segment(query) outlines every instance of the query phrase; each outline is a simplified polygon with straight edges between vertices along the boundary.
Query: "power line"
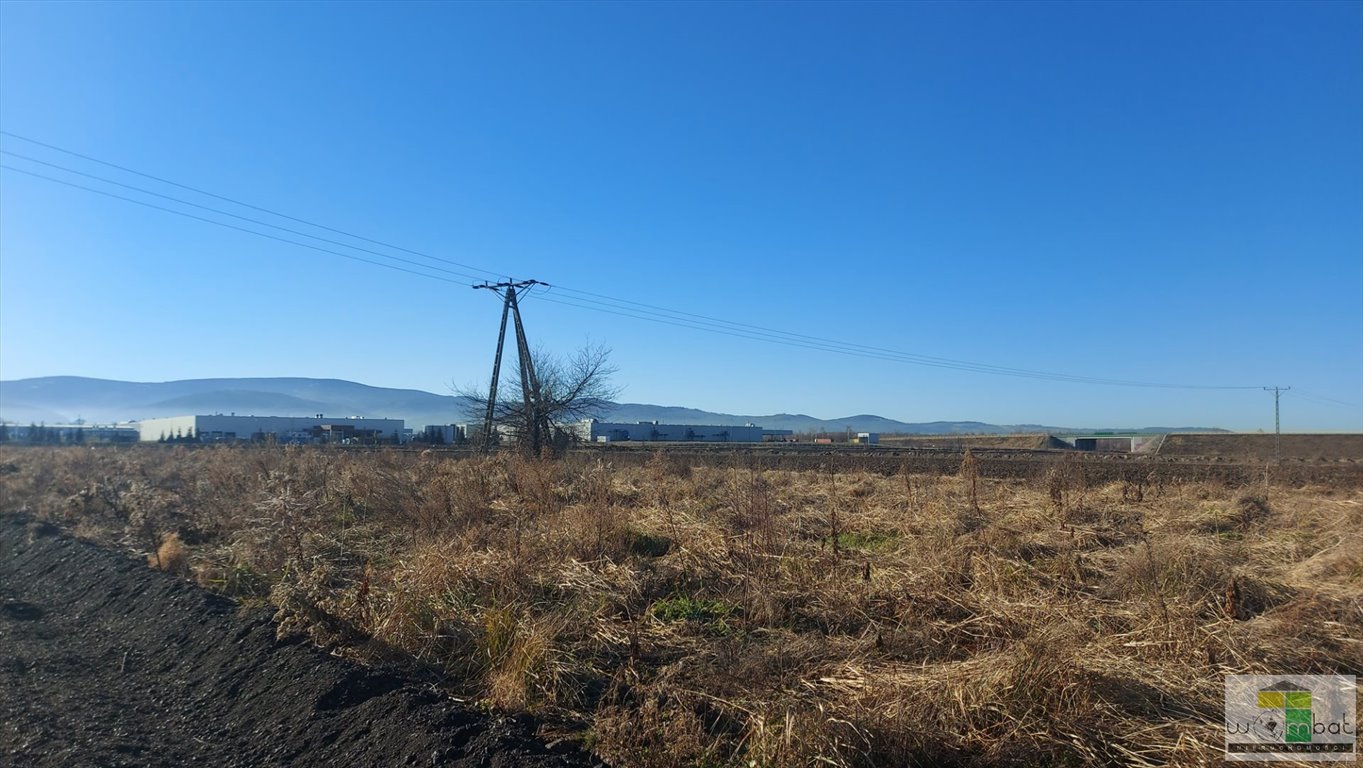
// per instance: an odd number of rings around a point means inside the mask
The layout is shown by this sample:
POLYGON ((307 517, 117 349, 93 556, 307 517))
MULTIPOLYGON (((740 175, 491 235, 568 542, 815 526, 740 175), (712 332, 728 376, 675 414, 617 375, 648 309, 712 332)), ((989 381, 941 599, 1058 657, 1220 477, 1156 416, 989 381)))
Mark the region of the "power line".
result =
POLYGON ((462 282, 352 255, 264 233, 227 223, 168 208, 143 201, 29 171, 0 163, 0 168, 105 196, 226 228, 317 251, 410 274, 460 285, 469 285, 462 282))
POLYGON ((541 295, 538 300, 619 316, 735 337, 868 359, 873 359, 969 372, 992 374, 1070 383, 1141 387, 1160 387, 1164 385, 1039 372, 1016 371, 1007 369, 997 370, 987 366, 939 359, 926 358, 890 351, 874 351, 875 348, 859 349, 860 345, 840 345, 836 343, 783 338, 754 331, 726 328, 635 310, 599 304, 585 304, 541 295))
MULTIPOLYGON (((563 305, 736 337, 867 358, 971 372, 1075 383, 1116 386, 1171 388, 1225 389, 1250 387, 1179 385, 1097 378, 1011 368, 920 355, 776 330, 625 300, 570 288, 564 289, 588 297, 575 301, 549 300, 563 305), (620 304, 652 307, 652 310, 631 309, 620 304)), ((102 181, 265 226, 418 266, 464 277, 470 276, 311 235, 130 185, 85 173, 8 151, 12 155, 102 181)), ((0 166, 39 178, 252 234, 426 277, 434 276, 388 265, 196 216, 10 166, 0 166)), ((425 257, 441 261, 445 260, 421 254, 425 257)))
MULTIPOLYGON (((543 301, 646 321, 746 339, 872 359, 969 372, 1081 384, 1170 389, 1239 390, 1259 388, 1251 386, 1173 384, 1090 377, 941 358, 791 332, 683 311, 561 286, 558 290, 575 295, 560 298, 538 297, 543 301)), ((0 130, 1 134, 82 159, 301 224, 453 266, 492 275, 499 273, 394 245, 288 215, 6 131, 0 130)), ((233 218, 418 267, 469 279, 473 276, 279 226, 5 150, 0 152, 39 164, 233 218)), ((468 284, 240 227, 14 167, 0 164, 4 168, 64 185, 289 244, 411 274, 461 285, 468 284)))
MULTIPOLYGON (((1213 385, 1189 385, 1099 378, 1010 367, 910 353, 877 346, 842 341, 730 321, 699 314, 669 309, 635 301, 620 299, 561 286, 564 291, 600 299, 577 299, 594 304, 601 304, 617 311, 612 313, 658 322, 657 318, 666 318, 674 324, 696 322, 703 326, 718 324, 742 333, 748 338, 777 339, 816 349, 832 345, 843 351, 850 349, 864 351, 875 357, 913 364, 975 372, 1081 383, 1150 388, 1226 390, 1258 388, 1253 386, 1213 385), (750 332, 758 336, 746 336, 750 332)), ((597 307, 558 301, 567 305, 600 311, 597 307)))
MULTIPOLYGON (((7 150, 0 149, 0 153, 87 178, 225 216, 322 242, 429 269, 473 280, 482 279, 473 275, 423 264, 411 260, 289 228, 167 195, 161 193, 41 160, 7 150)), ((56 181, 52 178, 30 173, 41 178, 56 181)), ((25 171, 9 166, 2 166, 14 170, 25 171)))
POLYGON ((1296 396, 1319 404, 1327 404, 1350 408, 1351 409, 1358 409, 1363 406, 1357 403, 1352 403, 1306 392, 1298 389, 1294 389, 1296 396))
POLYGON ((500 276, 498 273, 472 266, 434 257, 420 252, 285 214, 269 209, 134 169, 8 131, 0 129, 0 134, 72 156, 165 184, 291 221, 406 253, 440 261, 496 277, 500 276))
POLYGON ((916 355, 860 345, 817 340, 817 338, 793 334, 799 338, 784 338, 752 330, 732 329, 607 304, 583 304, 570 299, 541 296, 539 300, 602 313, 735 337, 868 359, 873 359, 967 372, 992 374, 1054 382, 1144 388, 1169 388, 1219 390, 1246 390, 1260 388, 1255 386, 1228 386, 1182 385, 1099 378, 1007 368, 916 355))

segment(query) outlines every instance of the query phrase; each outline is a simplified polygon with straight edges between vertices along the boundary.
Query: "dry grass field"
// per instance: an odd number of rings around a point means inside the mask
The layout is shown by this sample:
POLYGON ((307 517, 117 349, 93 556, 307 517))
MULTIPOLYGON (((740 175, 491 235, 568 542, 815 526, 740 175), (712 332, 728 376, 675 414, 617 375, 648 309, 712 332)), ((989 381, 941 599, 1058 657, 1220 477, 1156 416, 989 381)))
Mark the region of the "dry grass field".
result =
POLYGON ((0 450, 0 502, 4 511, 42 516, 89 538, 122 547, 239 600, 277 605, 281 632, 301 632, 340 653, 376 661, 406 660, 436 677, 453 693, 490 708, 538 713, 612 763, 623 766, 1000 765, 1183 765, 1221 761, 1221 681, 1226 673, 1363 673, 1363 482, 1287 486, 1089 481, 1081 458, 1059 460, 1041 480, 982 478, 973 457, 955 475, 773 470, 736 456, 731 466, 694 466, 683 456, 656 453, 646 464, 615 467, 589 454, 550 464, 505 456, 461 458, 411 452, 350 453, 317 449, 212 447, 108 450, 28 448, 0 450))

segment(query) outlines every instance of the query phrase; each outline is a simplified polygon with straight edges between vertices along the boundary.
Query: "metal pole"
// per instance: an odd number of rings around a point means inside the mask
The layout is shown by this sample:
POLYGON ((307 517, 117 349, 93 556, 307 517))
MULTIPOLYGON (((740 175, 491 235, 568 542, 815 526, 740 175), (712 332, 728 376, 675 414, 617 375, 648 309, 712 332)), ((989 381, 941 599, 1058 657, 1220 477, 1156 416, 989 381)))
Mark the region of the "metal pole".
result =
POLYGON ((541 413, 539 384, 534 372, 529 350, 518 308, 518 291, 538 285, 548 285, 535 280, 516 281, 509 280, 497 283, 487 283, 471 286, 475 289, 487 289, 499 293, 504 303, 483 430, 483 450, 490 450, 493 442, 493 427, 496 416, 497 393, 508 315, 514 316, 523 393, 526 411, 531 418, 532 444, 537 452, 540 441, 540 422, 548 422, 541 413))
POLYGON ((520 355, 522 388, 530 430, 531 450, 537 457, 542 447, 543 440, 549 437, 546 417, 541 406, 541 394, 539 382, 535 372, 531 351, 525 334, 516 296, 510 293, 509 299, 520 355))
MULTIPOLYGON (((482 450, 487 451, 491 449, 493 441, 493 426, 497 399, 500 368, 509 309, 509 305, 504 298, 503 305, 503 310, 491 379, 490 389, 482 432, 482 450)), ((498 286, 481 285, 474 288, 494 288, 498 286)), ((506 293, 510 294, 512 288, 508 288, 506 293)))
POLYGON ((1275 458, 1278 463, 1281 463, 1281 442, 1280 419, 1280 392, 1276 388, 1274 392, 1275 400, 1275 458))
POLYGON ((508 315, 508 305, 504 302, 503 312, 499 330, 499 335, 495 355, 489 395, 485 418, 483 440, 484 451, 491 450, 493 443, 493 429, 498 392, 499 377, 501 361, 504 347, 504 340, 508 315))
POLYGON ((1290 390, 1292 387, 1275 387, 1262 387, 1266 391, 1273 391, 1275 400, 1275 459, 1276 463, 1281 464, 1281 443, 1280 420, 1280 398, 1281 392, 1290 390))

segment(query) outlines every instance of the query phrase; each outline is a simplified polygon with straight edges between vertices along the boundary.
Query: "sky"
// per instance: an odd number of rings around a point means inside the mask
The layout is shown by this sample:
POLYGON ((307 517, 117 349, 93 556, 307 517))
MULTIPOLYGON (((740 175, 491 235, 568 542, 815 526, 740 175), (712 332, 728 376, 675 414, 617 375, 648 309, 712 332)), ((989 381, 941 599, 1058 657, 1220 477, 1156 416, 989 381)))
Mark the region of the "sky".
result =
POLYGON ((622 400, 753 415, 783 412, 834 418, 867 412, 906 421, 960 420, 1095 427, 1207 426, 1272 431, 1273 395, 1261 387, 1282 386, 1283 431, 1363 431, 1363 3, 29 3, 0 4, 0 379, 71 375, 138 381, 245 376, 307 376, 445 393, 489 378, 501 303, 471 283, 510 278, 546 281, 521 302, 527 334, 537 347, 562 355, 589 344, 610 348, 622 400))

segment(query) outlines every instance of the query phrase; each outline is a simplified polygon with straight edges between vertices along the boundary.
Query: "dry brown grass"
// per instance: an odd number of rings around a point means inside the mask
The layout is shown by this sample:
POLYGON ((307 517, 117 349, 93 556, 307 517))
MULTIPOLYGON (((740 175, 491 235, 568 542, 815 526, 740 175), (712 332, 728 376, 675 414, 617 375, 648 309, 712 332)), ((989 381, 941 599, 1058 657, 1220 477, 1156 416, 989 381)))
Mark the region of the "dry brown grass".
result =
POLYGON ((164 536, 159 546, 154 554, 148 557, 148 563, 151 567, 179 575, 186 576, 190 574, 188 551, 178 534, 173 532, 164 536))
POLYGON ((553 464, 507 456, 450 459, 436 454, 216 447, 194 450, 4 449, 0 482, 4 512, 24 510, 166 563, 186 562, 205 586, 277 607, 283 627, 360 658, 404 656, 438 672, 449 689, 496 708, 541 713, 618 765, 1177 765, 1219 761, 1221 676, 1232 672, 1359 673, 1363 665, 1363 491, 1358 487, 1229 487, 1213 483, 1089 482, 1081 461, 1068 460, 1034 482, 989 479, 970 461, 955 475, 771 470, 748 458, 715 468, 659 452, 641 466, 617 467, 581 456, 553 464))

